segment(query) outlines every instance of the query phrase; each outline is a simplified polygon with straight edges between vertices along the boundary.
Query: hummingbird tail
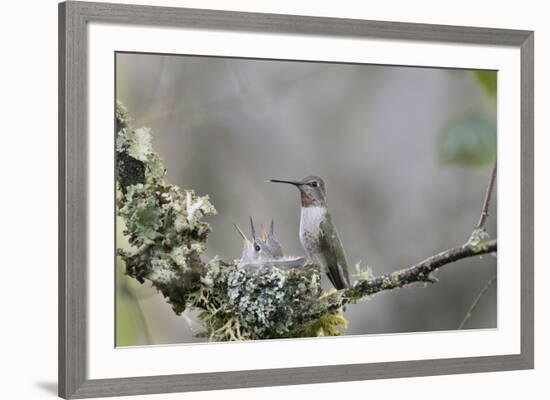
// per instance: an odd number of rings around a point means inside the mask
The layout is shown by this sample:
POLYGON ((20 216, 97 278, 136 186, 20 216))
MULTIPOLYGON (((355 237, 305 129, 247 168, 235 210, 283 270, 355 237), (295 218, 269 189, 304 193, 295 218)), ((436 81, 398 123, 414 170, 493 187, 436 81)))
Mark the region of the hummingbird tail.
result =
POLYGON ((343 274, 338 272, 334 273, 332 273, 336 271, 331 270, 331 268, 328 268, 327 273, 327 275, 329 279, 332 284, 337 290, 346 289, 350 287, 349 283, 346 280, 343 274))

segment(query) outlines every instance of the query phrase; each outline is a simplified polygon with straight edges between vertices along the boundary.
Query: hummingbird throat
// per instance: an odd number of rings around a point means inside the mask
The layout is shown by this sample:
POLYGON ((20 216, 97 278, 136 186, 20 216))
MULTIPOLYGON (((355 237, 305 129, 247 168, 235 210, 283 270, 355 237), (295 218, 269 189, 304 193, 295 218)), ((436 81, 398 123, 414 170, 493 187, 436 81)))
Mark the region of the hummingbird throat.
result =
POLYGON ((303 191, 301 191, 301 199, 302 207, 306 207, 319 206, 319 201, 318 201, 311 195, 303 191))

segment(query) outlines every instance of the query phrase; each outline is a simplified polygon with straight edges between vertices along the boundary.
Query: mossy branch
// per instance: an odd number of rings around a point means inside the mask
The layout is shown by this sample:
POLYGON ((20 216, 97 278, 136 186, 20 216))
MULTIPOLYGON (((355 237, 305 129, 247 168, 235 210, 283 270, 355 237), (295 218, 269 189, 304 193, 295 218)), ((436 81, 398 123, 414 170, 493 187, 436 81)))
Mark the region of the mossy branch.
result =
MULTIPOLYGON (((356 303, 362 299, 380 292, 394 289, 417 283, 435 283, 438 281, 434 274, 438 269, 462 259, 485 254, 497 252, 497 240, 484 240, 479 242, 471 240, 461 246, 452 248, 430 257, 418 263, 406 268, 369 279, 361 279, 355 282, 351 288, 340 290, 320 300, 317 306, 319 315, 331 311, 337 310, 348 304, 356 303)), ((318 314, 311 314, 314 318, 318 314)))
MULTIPOLYGON (((377 277, 360 278, 348 289, 323 293, 321 286, 321 272, 319 266, 309 264, 299 268, 285 268, 276 263, 263 265, 259 268, 239 268, 237 262, 226 262, 216 257, 207 261, 202 258, 211 228, 203 218, 217 214, 207 196, 198 196, 191 190, 180 191, 179 187, 166 183, 164 163, 153 149, 151 129, 131 127, 127 111, 121 103, 117 102, 116 119, 117 214, 125 224, 125 233, 132 250, 117 249, 118 254, 125 262, 127 274, 142 283, 148 281, 161 292, 177 315, 189 309, 197 310, 205 331, 199 335, 214 341, 336 335, 342 334, 347 325, 343 312, 344 307, 374 294, 419 282, 435 282, 434 273, 441 267, 464 258, 497 252, 497 241, 490 239, 482 224, 474 231, 466 244, 435 255, 407 268, 377 277)), ((486 214, 494 180, 492 177, 482 212, 486 214)))

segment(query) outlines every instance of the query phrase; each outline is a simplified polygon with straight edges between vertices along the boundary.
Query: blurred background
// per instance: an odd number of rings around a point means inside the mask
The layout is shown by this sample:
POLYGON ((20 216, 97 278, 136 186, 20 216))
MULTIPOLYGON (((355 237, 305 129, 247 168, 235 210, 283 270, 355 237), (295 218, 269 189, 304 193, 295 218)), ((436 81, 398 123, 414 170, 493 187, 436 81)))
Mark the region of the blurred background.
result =
MULTIPOLYGON (((167 181, 209 196, 220 214, 208 220, 214 231, 210 234, 208 254, 230 260, 239 258, 243 244, 232 223, 247 229, 249 216, 266 227, 274 217, 275 229, 286 255, 304 255, 298 237, 300 210, 298 191, 294 187, 265 183, 268 178, 297 179, 312 174, 325 178, 328 204, 343 243, 352 275, 357 273, 353 265, 370 266, 376 275, 402 268, 448 248, 464 243, 477 223, 496 150, 496 72, 329 63, 118 53, 116 59, 116 97, 126 105, 135 127, 150 126, 155 133, 154 146, 167 165, 167 181)), ((497 272, 497 258, 489 255, 460 261, 437 272, 440 283, 426 287, 415 286, 382 293, 365 302, 347 307, 348 334, 372 334, 447 330, 456 330, 481 290, 497 272)), ((205 341, 192 335, 201 330, 193 313, 176 316, 159 292, 124 275, 120 259, 117 264, 117 346, 205 341)), ((488 287, 464 329, 497 328, 497 283, 488 287)), ((496 187, 486 228, 496 238, 496 187)), ((119 222, 116 246, 125 246, 119 222)))

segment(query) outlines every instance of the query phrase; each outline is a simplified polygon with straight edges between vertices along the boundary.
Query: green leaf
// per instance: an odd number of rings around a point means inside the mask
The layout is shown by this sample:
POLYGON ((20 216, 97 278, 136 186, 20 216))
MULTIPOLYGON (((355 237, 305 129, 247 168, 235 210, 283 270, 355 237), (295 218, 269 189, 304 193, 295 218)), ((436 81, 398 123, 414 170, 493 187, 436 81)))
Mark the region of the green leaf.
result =
POLYGON ((474 113, 465 115, 451 122, 441 133, 439 138, 438 149, 439 157, 442 162, 449 165, 456 165, 472 167, 482 167, 491 164, 494 160, 496 156, 496 148, 497 138, 496 121, 481 113, 474 113))
POLYGON ((488 95, 492 97, 496 97, 497 93, 497 71, 478 70, 473 72, 478 81, 485 90, 488 95))

